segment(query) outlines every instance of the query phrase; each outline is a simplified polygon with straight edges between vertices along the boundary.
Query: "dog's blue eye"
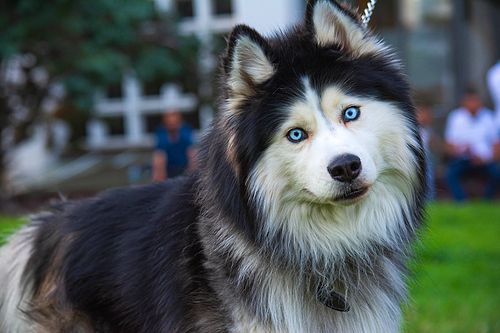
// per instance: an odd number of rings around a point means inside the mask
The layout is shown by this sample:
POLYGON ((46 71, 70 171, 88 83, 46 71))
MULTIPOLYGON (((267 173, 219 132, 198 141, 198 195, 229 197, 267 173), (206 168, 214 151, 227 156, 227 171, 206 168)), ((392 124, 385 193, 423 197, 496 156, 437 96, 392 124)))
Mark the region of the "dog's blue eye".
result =
POLYGON ((359 118, 361 112, 359 107, 355 106, 350 106, 344 110, 342 117, 344 122, 348 122, 353 121, 359 118))
POLYGON ((301 142, 307 138, 307 133, 301 128, 294 128, 287 132, 287 138, 290 142, 295 143, 301 142))

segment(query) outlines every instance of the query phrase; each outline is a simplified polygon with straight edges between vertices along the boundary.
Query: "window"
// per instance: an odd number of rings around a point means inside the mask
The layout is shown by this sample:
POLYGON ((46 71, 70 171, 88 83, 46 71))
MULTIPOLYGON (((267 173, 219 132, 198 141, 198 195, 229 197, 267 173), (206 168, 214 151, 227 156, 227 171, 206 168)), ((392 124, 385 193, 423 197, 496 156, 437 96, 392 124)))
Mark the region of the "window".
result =
POLYGON ((119 98, 123 97, 122 88, 121 84, 119 83, 115 84, 113 84, 107 87, 106 92, 106 96, 109 98, 119 98))
POLYGON ((158 114, 147 115, 145 118, 146 128, 147 133, 154 133, 157 128, 161 125, 162 125, 162 113, 160 112, 158 112, 158 114))
POLYGON ((182 18, 190 18, 194 16, 193 1, 191 0, 176 0, 175 3, 175 8, 178 15, 182 18))
POLYGON ((119 116, 121 117, 110 117, 102 118, 102 120, 107 126, 110 135, 123 135, 125 134, 124 125, 124 121, 123 117, 119 116))
POLYGON ((161 89, 163 85, 166 80, 156 79, 154 80, 148 81, 143 83, 143 94, 147 96, 156 96, 160 95, 161 89))
POLYGON ((212 2, 214 15, 229 15, 233 13, 232 2, 232 0, 213 0, 212 2))

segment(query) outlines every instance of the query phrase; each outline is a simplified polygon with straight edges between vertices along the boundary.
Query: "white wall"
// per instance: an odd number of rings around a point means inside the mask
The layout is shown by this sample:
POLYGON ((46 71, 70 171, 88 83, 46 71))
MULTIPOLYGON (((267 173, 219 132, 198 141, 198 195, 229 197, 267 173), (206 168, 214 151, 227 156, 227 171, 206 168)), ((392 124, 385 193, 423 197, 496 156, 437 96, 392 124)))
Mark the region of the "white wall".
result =
MULTIPOLYGON (((210 0, 193 0, 195 18, 185 19, 181 24, 181 31, 188 33, 202 34, 211 31, 218 33, 230 31, 233 25, 240 23, 246 24, 254 28, 262 34, 268 34, 280 29, 284 29, 300 20, 303 16, 305 4, 306 0, 233 0, 233 10, 234 14, 230 16, 215 17, 210 14, 210 0)), ((173 0, 155 0, 158 9, 163 10, 170 10, 173 6, 173 0)))
POLYGON ((254 28, 262 34, 267 35, 274 32, 278 29, 282 30, 299 21, 304 15, 305 0, 233 0, 234 8, 236 16, 235 18, 237 22, 246 24, 254 28))

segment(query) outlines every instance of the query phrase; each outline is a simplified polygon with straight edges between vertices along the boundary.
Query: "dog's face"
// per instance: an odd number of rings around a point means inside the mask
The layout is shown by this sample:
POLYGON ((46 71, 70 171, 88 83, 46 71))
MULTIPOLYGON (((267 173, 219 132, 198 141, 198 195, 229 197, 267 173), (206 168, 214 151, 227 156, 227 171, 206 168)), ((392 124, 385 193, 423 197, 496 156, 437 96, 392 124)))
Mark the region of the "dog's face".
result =
POLYGON ((306 229, 313 243, 324 235, 352 233, 383 233, 392 228, 391 223, 380 219, 372 225, 359 225, 360 218, 370 218, 362 207, 369 207, 379 212, 374 214, 396 215, 414 200, 416 184, 421 182, 422 163, 421 148, 408 86, 399 66, 386 47, 361 26, 356 17, 333 1, 313 0, 308 3, 305 24, 286 34, 269 39, 264 38, 251 28, 239 25, 232 33, 225 62, 226 90, 225 110, 221 118, 227 137, 226 156, 240 182, 244 184, 252 206, 261 211, 263 216, 273 216, 267 226, 269 230, 287 230, 296 235, 306 229), (341 220, 351 219, 359 224, 356 230, 340 230, 334 219, 341 220))
POLYGON ((255 190, 276 191, 277 187, 291 200, 318 203, 347 205, 355 203, 367 196, 384 167, 384 147, 380 147, 381 137, 394 132, 391 128, 393 124, 398 122, 397 116, 393 116, 394 109, 390 104, 367 98, 357 97, 344 92, 336 85, 332 84, 319 91, 311 87, 308 77, 304 77, 302 94, 286 108, 289 115, 276 132, 269 147, 254 170, 255 180, 255 190), (264 178, 272 183, 262 182, 264 178))

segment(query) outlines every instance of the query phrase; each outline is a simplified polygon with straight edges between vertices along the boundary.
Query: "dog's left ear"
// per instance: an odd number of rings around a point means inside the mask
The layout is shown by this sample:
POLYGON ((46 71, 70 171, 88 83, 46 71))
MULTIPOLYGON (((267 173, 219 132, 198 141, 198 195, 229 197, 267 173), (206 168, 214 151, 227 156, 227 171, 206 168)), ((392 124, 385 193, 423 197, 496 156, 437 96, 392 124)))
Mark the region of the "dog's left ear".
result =
POLYGON ((270 53, 270 47, 265 39, 255 30, 245 25, 238 25, 233 30, 229 39, 227 53, 224 62, 224 70, 228 79, 228 83, 231 97, 250 97, 254 91, 255 86, 263 83, 272 77, 275 72, 275 68, 271 60, 270 53))
POLYGON ((340 5, 337 1, 331 0, 309 0, 306 11, 306 25, 308 29, 314 37, 318 45, 322 47, 337 45, 347 52, 351 52, 355 56, 360 56, 366 53, 379 51, 383 46, 374 38, 369 33, 361 24, 358 16, 346 6, 340 5))

